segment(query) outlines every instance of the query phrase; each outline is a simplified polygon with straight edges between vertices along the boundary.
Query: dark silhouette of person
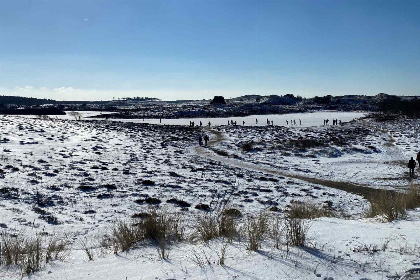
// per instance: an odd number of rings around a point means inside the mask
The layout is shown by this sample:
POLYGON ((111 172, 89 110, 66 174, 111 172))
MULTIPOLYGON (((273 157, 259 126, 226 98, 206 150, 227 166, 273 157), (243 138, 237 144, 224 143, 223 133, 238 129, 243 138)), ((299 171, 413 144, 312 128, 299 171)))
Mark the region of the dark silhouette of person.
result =
POLYGON ((420 152, 417 153, 417 158, 416 158, 418 162, 419 167, 420 169, 420 152))
POLYGON ((245 121, 243 121, 243 126, 245 126, 245 121))
POLYGON ((408 163, 409 173, 410 173, 410 177, 414 177, 414 169, 416 165, 416 163, 414 159, 413 158, 412 156, 408 163))
POLYGON ((301 119, 299 119, 299 124, 302 125, 301 119))
POLYGON ((200 128, 202 125, 202 121, 200 121, 200 128))
POLYGON ((256 124, 258 124, 258 119, 256 119, 256 124))
POLYGON ((207 147, 209 139, 209 137, 206 133, 204 136, 205 146, 207 147))
POLYGON ((289 120, 286 120, 287 126, 289 124, 288 121, 289 120))
POLYGON ((203 138, 201 134, 200 134, 198 139, 200 147, 201 146, 203 145, 203 138))
POLYGON ((211 126, 211 122, 209 120, 208 125, 209 128, 211 126))

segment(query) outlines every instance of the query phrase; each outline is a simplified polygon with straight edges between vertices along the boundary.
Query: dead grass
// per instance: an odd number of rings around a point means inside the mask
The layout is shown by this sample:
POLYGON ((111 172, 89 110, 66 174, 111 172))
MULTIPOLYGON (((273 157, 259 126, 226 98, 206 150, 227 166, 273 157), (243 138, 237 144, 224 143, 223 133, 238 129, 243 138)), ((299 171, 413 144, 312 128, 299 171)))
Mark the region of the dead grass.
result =
POLYGON ((238 236, 238 227, 236 219, 239 218, 237 212, 229 210, 223 210, 219 212, 215 212, 209 213, 203 216, 199 216, 195 224, 195 231, 201 240, 205 242, 221 237, 226 237, 230 241, 231 241, 238 236))
POLYGON ((420 189, 418 185, 411 185, 409 189, 406 193, 389 192, 381 190, 378 191, 377 195, 369 198, 371 206, 367 217, 384 216, 387 221, 390 222, 395 220, 404 218, 406 215, 406 209, 414 209, 420 206, 420 189))
POLYGON ((317 205, 311 202, 305 201, 307 202, 293 202, 290 206, 288 214, 289 218, 309 219, 313 219, 321 217, 330 217, 335 216, 332 210, 324 208, 324 207, 317 205))
POLYGON ((265 237, 268 231, 268 218, 267 214, 263 212, 258 217, 254 217, 248 218, 247 225, 248 240, 248 244, 247 249, 252 251, 256 251, 261 248, 261 244, 265 237))
POLYGON ((286 236, 286 242, 288 246, 297 246, 302 247, 306 245, 306 241, 307 233, 309 229, 309 223, 304 220, 296 218, 288 218, 285 220, 286 236))
POLYGON ((0 265, 3 266, 15 265, 21 268, 23 274, 29 275, 41 269, 45 264, 55 260, 59 260, 63 261, 68 255, 69 251, 68 241, 55 237, 47 237, 43 238, 42 236, 38 235, 34 237, 24 237, 24 235, 12 235, 2 232, 0 239, 0 265))
POLYGON ((141 242, 150 241, 152 244, 157 245, 159 254, 161 258, 166 259, 168 256, 167 247, 169 243, 181 240, 183 239, 183 232, 180 219, 178 215, 173 215, 163 212, 151 211, 145 218, 139 221, 135 221, 134 223, 119 221, 110 236, 105 236, 101 243, 104 246, 112 246, 114 253, 123 252, 127 251, 138 246, 141 242))

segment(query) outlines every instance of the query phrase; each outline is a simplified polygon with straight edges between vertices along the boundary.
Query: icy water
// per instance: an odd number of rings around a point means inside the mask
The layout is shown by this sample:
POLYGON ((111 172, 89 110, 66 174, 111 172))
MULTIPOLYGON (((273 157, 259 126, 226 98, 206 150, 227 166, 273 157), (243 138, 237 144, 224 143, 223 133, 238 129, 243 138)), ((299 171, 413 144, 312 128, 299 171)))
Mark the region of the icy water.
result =
MULTIPOLYGON (((364 112, 346 112, 324 111, 319 112, 307 113, 301 113, 265 115, 254 115, 243 117, 217 118, 192 118, 170 119, 113 119, 109 119, 107 120, 115 121, 139 123, 144 123, 168 125, 189 125, 191 120, 196 125, 200 125, 200 120, 205 127, 210 122, 211 126, 228 125, 228 122, 233 121, 242 126, 244 121, 246 126, 263 126, 267 125, 267 119, 275 125, 286 126, 294 126, 307 127, 323 125, 325 119, 329 119, 329 124, 332 125, 332 120, 337 119, 343 122, 347 122, 357 118, 363 117, 368 113, 364 112), (296 125, 291 125, 291 120, 296 121, 296 125)), ((78 111, 84 119, 97 115, 104 114, 108 114, 112 112, 79 111, 78 111)), ((67 115, 51 116, 51 118, 68 119, 75 119, 67 111, 67 115)), ((98 118, 98 120, 103 120, 103 118, 98 118)))

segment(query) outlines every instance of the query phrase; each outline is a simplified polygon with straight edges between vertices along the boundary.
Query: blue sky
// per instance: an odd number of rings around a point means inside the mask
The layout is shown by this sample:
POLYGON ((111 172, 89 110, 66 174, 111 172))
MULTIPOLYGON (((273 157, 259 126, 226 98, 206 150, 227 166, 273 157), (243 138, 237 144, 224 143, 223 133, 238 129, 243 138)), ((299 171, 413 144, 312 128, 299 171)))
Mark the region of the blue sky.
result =
POLYGON ((359 94, 373 95, 381 92, 404 95, 420 95, 420 0, 389 0, 281 0, 271 1, 223 0, 138 0, 134 1, 46 0, 0 0, 0 94, 41 97, 58 99, 101 100, 130 96, 149 96, 166 100, 183 99, 207 99, 217 95, 232 97, 247 94, 293 94, 301 96, 359 94))

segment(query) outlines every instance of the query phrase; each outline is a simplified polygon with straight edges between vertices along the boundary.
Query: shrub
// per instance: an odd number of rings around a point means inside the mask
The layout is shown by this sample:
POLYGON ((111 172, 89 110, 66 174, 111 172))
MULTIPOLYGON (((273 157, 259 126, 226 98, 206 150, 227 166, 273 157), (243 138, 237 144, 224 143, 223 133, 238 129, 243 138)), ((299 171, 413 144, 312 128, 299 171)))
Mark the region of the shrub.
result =
POLYGON ((248 221, 247 225, 248 239, 249 242, 247 248, 249 250, 255 251, 259 249, 261 246, 261 242, 263 241, 268 229, 268 222, 266 213, 261 213, 258 217, 254 218, 249 218, 248 221))
POLYGON ((276 217, 271 225, 271 229, 270 234, 274 242, 274 246, 276 249, 280 249, 281 240, 284 230, 282 219, 280 217, 276 217))
POLYGON ((309 226, 304 220, 297 218, 290 218, 290 217, 286 219, 285 230, 286 228, 286 241, 287 245, 296 246, 305 246, 306 242, 306 237, 308 229, 309 231, 309 226))
POLYGON ((196 227, 196 231, 197 233, 204 242, 206 242, 219 237, 219 233, 217 217, 211 214, 207 215, 201 216, 197 218, 196 227))
POLYGON ((250 142, 245 142, 245 143, 241 145, 241 149, 245 152, 249 152, 253 150, 254 148, 254 144, 251 140, 250 142))

